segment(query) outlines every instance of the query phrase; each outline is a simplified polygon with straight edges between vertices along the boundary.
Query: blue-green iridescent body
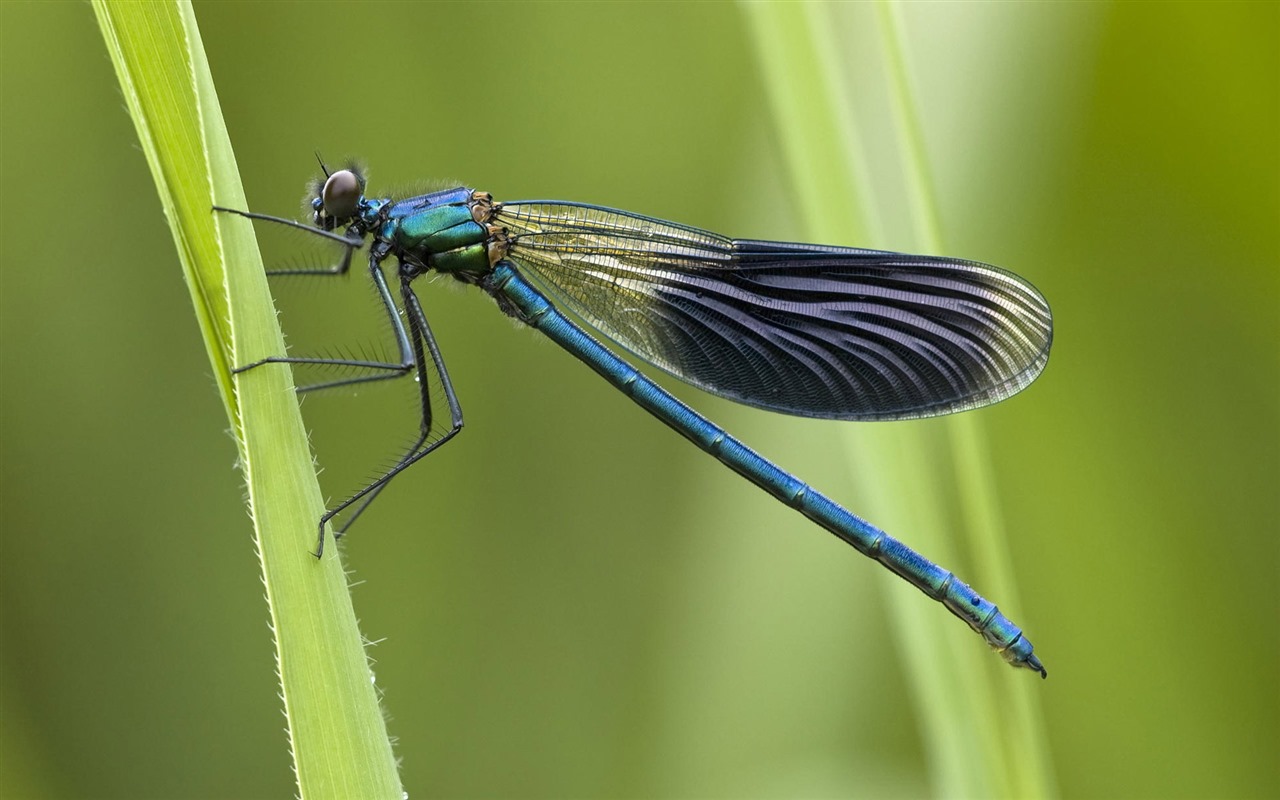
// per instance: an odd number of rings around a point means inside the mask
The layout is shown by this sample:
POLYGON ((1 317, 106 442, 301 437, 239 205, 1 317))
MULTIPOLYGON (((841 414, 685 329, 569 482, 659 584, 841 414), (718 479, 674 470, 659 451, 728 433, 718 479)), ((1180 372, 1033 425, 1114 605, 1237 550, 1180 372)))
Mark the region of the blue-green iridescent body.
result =
POLYGON ((1044 369, 1053 335, 1049 306, 1031 284, 1006 271, 977 262, 851 248, 732 239, 706 231, 613 209, 556 201, 495 203, 488 194, 460 187, 401 200, 365 198, 363 177, 348 169, 330 175, 312 203, 317 232, 349 247, 344 266, 354 249, 369 239, 370 273, 383 298, 400 345, 401 363, 272 357, 246 367, 272 362, 336 364, 418 376, 423 406, 421 436, 402 460, 380 479, 328 512, 321 521, 320 547, 326 522, 358 501, 357 516, 392 477, 461 430, 462 418, 442 358, 410 282, 431 270, 483 288, 504 312, 547 335, 651 414, 764 490, 913 584, 980 633, 1011 665, 1046 672, 1020 628, 953 575, 770 462, 664 390, 562 313, 562 307, 640 358, 689 383, 735 401, 787 414, 842 420, 912 419, 975 408, 1004 399, 1025 387, 1044 369), (447 431, 433 410, 425 385, 434 379, 444 390, 452 416, 447 431), (397 311, 381 265, 394 256, 407 328, 397 311))
POLYGON ((478 278, 491 268, 488 241, 493 235, 487 227, 477 220, 482 196, 464 187, 381 206, 371 206, 370 210, 374 215, 386 217, 378 231, 378 238, 394 247, 402 263, 459 277, 465 280, 469 276, 478 278))

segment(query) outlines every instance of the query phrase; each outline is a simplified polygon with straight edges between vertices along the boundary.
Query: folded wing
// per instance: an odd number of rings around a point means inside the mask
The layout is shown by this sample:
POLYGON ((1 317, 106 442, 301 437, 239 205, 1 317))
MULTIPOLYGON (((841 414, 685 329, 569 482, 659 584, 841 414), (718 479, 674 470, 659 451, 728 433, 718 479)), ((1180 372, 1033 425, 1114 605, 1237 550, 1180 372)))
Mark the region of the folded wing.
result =
POLYGON ((891 420, 939 415, 995 403, 1023 389, 1043 370, 1053 337, 1050 307, 1034 287, 1014 274, 979 262, 851 248, 730 239, 697 229, 596 206, 534 201, 501 205, 495 221, 510 232, 510 258, 564 307, 636 355, 688 383, 741 403, 800 416, 857 420, 891 420))

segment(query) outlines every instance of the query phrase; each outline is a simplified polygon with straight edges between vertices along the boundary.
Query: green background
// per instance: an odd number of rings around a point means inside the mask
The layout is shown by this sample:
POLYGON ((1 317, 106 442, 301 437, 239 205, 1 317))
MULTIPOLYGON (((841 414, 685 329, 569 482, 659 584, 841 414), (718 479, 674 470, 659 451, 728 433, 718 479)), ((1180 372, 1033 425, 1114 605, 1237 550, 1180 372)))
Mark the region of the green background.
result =
MULTIPOLYGON (((948 252, 1010 267, 1034 281, 1055 307, 1056 346, 1045 375, 1022 396, 984 411, 1020 595, 1004 609, 1028 630, 1052 676, 1008 672, 1008 681, 1035 681, 1058 788, 1064 797, 1263 797, 1280 787, 1280 600, 1280 96, 1277 4, 1061 5, 909 6, 906 29, 948 252)), ((877 568, 689 447, 549 344, 512 326, 480 293, 435 284, 420 288, 468 417, 462 436, 393 487, 354 532, 345 553, 409 796, 910 797, 948 791, 931 780, 918 701, 909 692, 885 602, 929 602, 876 581, 877 568)), ((230 438, 156 195, 88 5, 1 3, 0 249, 0 794, 7 797, 277 797, 293 795, 263 596, 230 438)), ((195 8, 252 208, 294 215, 317 148, 332 161, 354 153, 370 164, 374 189, 448 177, 510 199, 545 197, 602 203, 746 237, 798 238, 801 224, 747 25, 733 4, 206 4, 195 8)), ((827 423, 775 417, 675 387, 681 396, 855 510, 869 505, 827 423)), ((366 397, 308 399, 326 491, 341 495, 412 431, 390 393, 347 434, 366 397)), ((354 319, 299 319, 296 337, 339 342, 371 317, 365 291, 355 304, 318 297, 354 319)), ((846 242, 838 219, 823 221, 830 242, 905 247, 903 194, 883 187, 884 242, 846 242)), ((850 45, 851 86, 879 68, 850 45)))

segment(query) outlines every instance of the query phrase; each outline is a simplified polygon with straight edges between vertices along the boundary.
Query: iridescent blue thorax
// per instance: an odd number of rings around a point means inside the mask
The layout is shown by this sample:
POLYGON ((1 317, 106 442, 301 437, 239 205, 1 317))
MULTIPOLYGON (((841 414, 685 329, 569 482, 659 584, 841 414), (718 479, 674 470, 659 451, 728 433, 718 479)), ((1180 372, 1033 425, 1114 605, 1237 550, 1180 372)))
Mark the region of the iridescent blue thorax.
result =
MULTIPOLYGON (((505 253, 505 236, 490 222, 495 208, 491 196, 466 187, 458 187, 399 200, 360 197, 355 206, 355 213, 346 226, 348 235, 361 238, 372 235, 374 258, 380 262, 388 256, 395 256, 399 262, 401 275, 412 278, 432 270, 447 274, 469 283, 477 283, 505 253)), ((323 206, 317 199, 317 210, 323 206)))

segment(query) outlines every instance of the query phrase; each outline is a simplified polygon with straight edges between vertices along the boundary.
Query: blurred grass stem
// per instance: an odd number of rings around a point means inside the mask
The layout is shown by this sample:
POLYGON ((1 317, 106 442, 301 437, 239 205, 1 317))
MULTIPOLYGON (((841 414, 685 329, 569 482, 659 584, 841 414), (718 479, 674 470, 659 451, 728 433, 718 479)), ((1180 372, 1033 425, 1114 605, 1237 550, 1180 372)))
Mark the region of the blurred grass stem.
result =
MULTIPOLYGON (((916 251, 942 253, 934 192, 928 170, 923 136, 911 94, 899 9, 892 3, 853 7, 815 3, 744 4, 795 197, 807 227, 798 233, 809 240, 830 240, 833 226, 848 234, 842 244, 883 247, 885 235, 875 209, 872 164, 889 163, 894 154, 870 150, 863 142, 893 140, 900 166, 893 180, 905 186, 916 251), (881 52, 883 74, 858 74, 850 68, 848 52, 881 52), (881 93, 888 93, 889 115, 871 107, 881 93), (877 128, 892 121, 892 136, 872 137, 877 128)), ((1054 794, 1035 692, 1041 685, 1014 671, 975 640, 971 631, 891 575, 883 575, 897 642, 911 686, 935 793, 941 796, 1047 797, 1054 794)), ((1017 608, 987 451, 978 421, 971 414, 940 420, 884 426, 848 426, 848 453, 860 499, 856 506, 877 524, 956 572, 1014 612, 1017 608)))

